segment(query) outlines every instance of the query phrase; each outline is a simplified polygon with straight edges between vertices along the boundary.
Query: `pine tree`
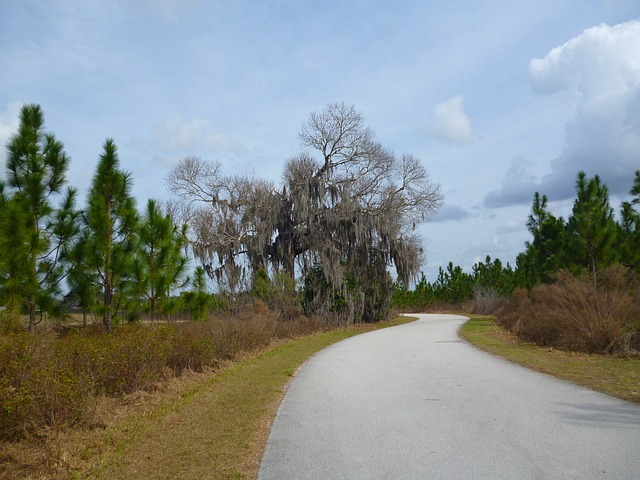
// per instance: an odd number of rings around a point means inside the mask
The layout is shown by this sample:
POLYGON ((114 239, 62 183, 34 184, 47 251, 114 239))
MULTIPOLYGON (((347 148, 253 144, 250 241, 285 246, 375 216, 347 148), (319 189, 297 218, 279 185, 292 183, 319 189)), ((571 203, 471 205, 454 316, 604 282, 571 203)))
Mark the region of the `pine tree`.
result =
POLYGON ((530 242, 526 242, 525 246, 526 250, 517 257, 517 273, 521 285, 531 288, 539 283, 548 283, 552 281, 555 273, 560 269, 567 266, 566 254, 567 242, 566 226, 562 217, 556 217, 549 212, 547 196, 535 192, 532 209, 527 221, 527 227, 533 238, 530 242))
POLYGON ((83 251, 87 270, 96 274, 99 280, 100 293, 102 300, 100 309, 104 326, 110 334, 113 330, 113 317, 118 304, 116 297, 122 293, 123 281, 131 274, 136 244, 137 213, 134 199, 130 193, 132 184, 130 175, 120 169, 116 145, 112 139, 107 139, 93 179, 84 216, 87 235, 84 242, 83 251))
POLYGON ((187 292, 183 292, 182 296, 185 308, 189 311, 192 320, 202 320, 206 319, 212 301, 212 297, 207 291, 207 284, 205 270, 199 265, 195 270, 191 286, 192 286, 191 290, 187 292))
POLYGON ((617 229, 613 216, 613 210, 609 204, 608 190, 597 175, 588 180, 585 173, 581 171, 578 175, 576 183, 577 197, 574 203, 571 217, 568 222, 569 248, 572 262, 577 266, 586 268, 591 274, 596 283, 596 274, 599 268, 609 265, 615 260, 616 253, 614 247, 616 239, 617 229))
POLYGON ((27 310, 29 315, 29 330, 34 331, 38 307, 42 312, 53 311, 57 305, 56 298, 60 293, 60 285, 66 274, 65 266, 69 244, 78 231, 78 214, 75 208, 76 190, 72 188, 62 191, 69 162, 62 143, 52 134, 44 132, 44 115, 39 105, 26 105, 21 109, 19 130, 10 140, 7 146, 7 183, 0 188, 5 212, 4 221, 8 222, 2 230, 4 265, 10 269, 4 271, 4 288, 8 290, 14 307, 27 310), (53 199, 62 197, 60 205, 56 208, 53 199))
POLYGON ((4 195, 0 195, 0 253, 0 274, 1 296, 4 307, 2 314, 3 330, 20 330, 20 313, 27 305, 24 293, 26 288, 36 288, 30 283, 36 279, 29 276, 29 270, 24 267, 28 264, 29 250, 29 233, 27 227, 28 223, 23 206, 14 198, 7 199, 4 195))
POLYGON ((619 250, 621 263, 629 267, 640 275, 640 212, 637 207, 640 206, 640 169, 635 174, 634 184, 630 192, 632 196, 631 201, 623 202, 621 209, 621 221, 619 227, 619 250))
POLYGON ((67 283, 69 290, 66 296, 67 303, 75 305, 81 308, 83 317, 83 324, 87 325, 87 317, 95 306, 97 302, 99 286, 99 277, 95 270, 90 268, 86 257, 88 237, 86 229, 79 238, 70 253, 70 258, 72 262, 72 266, 67 277, 67 283))
POLYGON ((149 303, 149 310, 150 318, 153 322, 159 309, 159 302, 168 299, 172 288, 180 288, 188 282, 188 278, 185 278, 188 259, 183 253, 186 240, 185 231, 177 228, 169 215, 164 215, 161 211, 155 200, 149 200, 143 218, 140 220, 138 230, 139 246, 136 258, 134 262, 134 282, 136 293, 143 296, 149 303))

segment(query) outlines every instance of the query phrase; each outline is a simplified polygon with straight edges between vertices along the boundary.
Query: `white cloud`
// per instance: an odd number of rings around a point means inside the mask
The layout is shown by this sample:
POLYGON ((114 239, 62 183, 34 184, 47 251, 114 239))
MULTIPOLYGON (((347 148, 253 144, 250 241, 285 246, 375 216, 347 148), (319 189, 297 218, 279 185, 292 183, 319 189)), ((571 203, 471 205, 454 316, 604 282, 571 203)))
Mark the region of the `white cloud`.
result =
POLYGON ((432 117, 427 121, 426 130, 428 134, 444 141, 460 145, 469 144, 473 138, 473 132, 470 120, 463 110, 463 97, 459 95, 441 103, 435 107, 432 117))
POLYGON ((541 93, 554 93, 564 90, 576 90, 586 101, 601 95, 623 94, 640 83, 640 21, 636 20, 612 26, 604 24, 587 29, 580 35, 560 46, 553 49, 542 59, 536 58, 531 61, 529 67, 530 79, 534 90, 541 93))
POLYGON ((495 206, 529 202, 533 191, 539 190, 553 200, 572 198, 575 193, 575 179, 578 171, 583 170, 590 176, 600 175, 612 195, 626 195, 631 186, 634 171, 640 166, 640 57, 640 21, 631 21, 613 26, 601 25, 587 29, 582 34, 551 50, 544 58, 531 60, 529 69, 533 90, 541 94, 570 93, 578 99, 574 117, 566 123, 564 149, 550 162, 551 173, 543 177, 534 177, 526 166, 513 167, 507 173, 501 188, 488 194, 485 199, 485 206, 495 206))

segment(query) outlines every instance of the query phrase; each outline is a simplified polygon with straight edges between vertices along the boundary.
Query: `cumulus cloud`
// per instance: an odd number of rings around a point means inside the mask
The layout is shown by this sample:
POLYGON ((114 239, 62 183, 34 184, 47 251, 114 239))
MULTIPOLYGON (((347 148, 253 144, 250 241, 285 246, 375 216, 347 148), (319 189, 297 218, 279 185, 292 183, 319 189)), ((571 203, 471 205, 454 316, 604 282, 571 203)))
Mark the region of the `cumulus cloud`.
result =
POLYGON ((469 144, 473 138, 473 132, 470 120, 463 110, 463 97, 458 95, 436 106, 431 117, 427 122, 426 127, 427 134, 447 142, 460 145, 469 144))
POLYGON ((640 81, 640 21, 636 20, 612 26, 604 24, 587 29, 580 35, 562 45, 551 50, 544 58, 531 60, 529 67, 530 78, 533 89, 541 93, 554 93, 568 89, 573 89, 579 92, 585 100, 597 97, 601 95, 623 94, 640 81))
POLYGON ((612 26, 605 24, 590 28, 566 43, 551 50, 545 57, 531 60, 529 67, 531 85, 535 92, 547 95, 563 92, 573 93, 578 100, 575 116, 566 125, 564 150, 551 162, 551 174, 535 179, 524 166, 519 173, 514 166, 507 174, 500 189, 488 194, 484 201, 487 206, 500 206, 529 201, 531 192, 537 190, 555 200, 571 198, 575 193, 574 185, 577 172, 584 169, 589 176, 599 174, 613 195, 626 195, 631 185, 634 171, 640 167, 640 65, 640 21, 632 21, 612 26))

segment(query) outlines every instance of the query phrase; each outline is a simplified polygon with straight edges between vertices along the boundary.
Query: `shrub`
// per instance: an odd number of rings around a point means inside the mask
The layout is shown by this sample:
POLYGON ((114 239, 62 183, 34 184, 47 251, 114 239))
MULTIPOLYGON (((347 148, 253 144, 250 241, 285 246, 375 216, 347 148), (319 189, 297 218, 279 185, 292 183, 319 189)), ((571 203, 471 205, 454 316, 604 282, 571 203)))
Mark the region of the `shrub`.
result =
POLYGON ((540 344, 564 349, 595 353, 626 353, 640 349, 640 296, 637 290, 636 282, 630 271, 621 266, 613 266, 602 271, 595 281, 587 276, 577 276, 565 271, 558 272, 556 283, 552 285, 539 285, 534 287, 527 298, 521 290, 516 291, 510 308, 498 316, 498 322, 526 340, 540 344))
POLYGON ((479 285, 475 285, 473 288, 473 302, 471 312, 481 314, 496 314, 503 306, 507 300, 504 296, 500 295, 496 288, 479 285))
POLYGON ((234 317, 215 318, 199 322, 127 325, 118 327, 112 335, 106 335, 101 327, 71 328, 60 330, 55 338, 33 336, 24 333, 0 335, 0 440, 11 440, 36 435, 44 429, 55 429, 80 423, 92 424, 91 411, 95 403, 92 399, 99 395, 118 396, 138 390, 151 390, 166 376, 179 375, 186 370, 200 371, 208 366, 215 367, 222 361, 236 358, 239 354, 263 348, 275 339, 291 337, 324 329, 328 325, 325 321, 301 317, 297 320, 282 320, 260 300, 242 307, 234 317))
POLYGON ((63 425, 77 423, 84 417, 91 406, 87 400, 90 392, 80 375, 63 362, 59 362, 43 348, 42 342, 39 338, 24 334, 15 334, 2 337, 0 341, 0 439, 9 440, 32 435, 44 426, 56 428, 63 425))

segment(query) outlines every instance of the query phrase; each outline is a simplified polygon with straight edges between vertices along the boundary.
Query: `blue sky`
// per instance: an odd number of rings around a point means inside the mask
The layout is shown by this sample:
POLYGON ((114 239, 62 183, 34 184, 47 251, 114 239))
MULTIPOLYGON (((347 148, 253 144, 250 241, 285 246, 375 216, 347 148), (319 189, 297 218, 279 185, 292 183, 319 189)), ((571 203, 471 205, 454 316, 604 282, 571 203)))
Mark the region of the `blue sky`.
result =
POLYGON ((68 180, 85 194, 106 137, 115 138, 123 168, 134 174, 134 192, 142 206, 148 198, 166 198, 165 175, 181 159, 191 154, 221 162, 226 173, 249 173, 278 182, 285 161, 300 152, 297 133, 309 114, 335 101, 355 105, 364 115, 380 142, 398 154, 411 153, 420 158, 445 195, 445 204, 438 215, 420 227, 428 255, 424 270, 432 280, 439 266, 452 261, 467 269, 487 255, 513 263, 528 237, 525 224, 535 190, 550 195, 553 213, 566 216, 570 212, 577 170, 604 177, 615 203, 626 197, 635 170, 640 168, 640 0, 447 1, 345 1, 275 0, 271 1, 179 0, 0 0, 0 141, 4 146, 17 127, 18 110, 25 103, 40 103, 45 113, 46 126, 64 143, 72 162, 68 180))

